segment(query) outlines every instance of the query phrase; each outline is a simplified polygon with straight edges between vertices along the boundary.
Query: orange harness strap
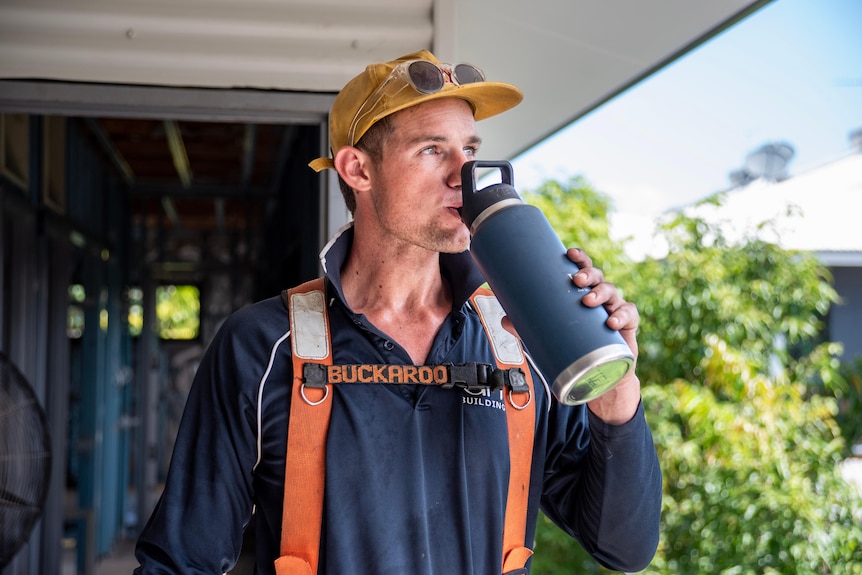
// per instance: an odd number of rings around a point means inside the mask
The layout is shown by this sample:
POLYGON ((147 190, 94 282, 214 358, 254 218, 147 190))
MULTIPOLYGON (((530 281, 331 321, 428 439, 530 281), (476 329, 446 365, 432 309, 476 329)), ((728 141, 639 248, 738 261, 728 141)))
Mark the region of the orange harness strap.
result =
POLYGON ((281 575, 317 575, 325 479, 325 452, 332 402, 330 397, 331 385, 326 385, 323 390, 308 390, 303 383, 303 363, 310 362, 332 365, 328 316, 326 310, 323 278, 319 278, 287 291, 286 296, 290 314, 293 367, 293 379, 286 458, 281 546, 281 557, 275 561, 276 574, 281 575))
POLYGON ((510 461, 510 474, 504 524, 503 543, 503 574, 523 569, 533 552, 526 545, 526 526, 535 425, 535 392, 530 370, 525 355, 518 339, 502 327, 501 322, 505 314, 495 296, 487 288, 479 288, 469 299, 478 313, 492 346, 497 364, 500 369, 520 368, 530 389, 526 399, 515 398, 509 390, 506 408, 510 461))
MULTIPOLYGON (((312 398, 303 380, 303 365, 309 362, 332 366, 332 352, 322 277, 287 291, 283 294, 290 313, 293 366, 293 384, 287 446, 281 548, 281 556, 275 561, 276 575, 317 575, 325 479, 325 450, 332 403, 330 398, 331 384, 313 391, 312 398)), ((507 421, 510 458, 510 475, 503 538, 503 574, 524 568, 532 552, 525 544, 530 475, 535 425, 534 387, 525 355, 516 337, 501 327, 500 321, 505 314, 490 290, 480 288, 470 299, 479 314, 500 369, 519 368, 528 387, 527 398, 508 390, 507 421)))

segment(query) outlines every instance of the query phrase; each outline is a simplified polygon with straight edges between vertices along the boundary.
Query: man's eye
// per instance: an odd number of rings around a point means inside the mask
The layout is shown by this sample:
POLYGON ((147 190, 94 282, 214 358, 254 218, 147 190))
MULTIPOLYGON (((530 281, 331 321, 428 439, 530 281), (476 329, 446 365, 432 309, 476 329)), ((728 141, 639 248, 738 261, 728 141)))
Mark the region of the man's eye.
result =
POLYGON ((433 155, 437 153, 437 149, 435 146, 431 146, 421 150, 421 153, 425 155, 433 155))
POLYGON ((466 147, 468 148, 464 148, 464 151, 465 155, 470 156, 475 156, 477 152, 478 151, 476 147, 466 147))

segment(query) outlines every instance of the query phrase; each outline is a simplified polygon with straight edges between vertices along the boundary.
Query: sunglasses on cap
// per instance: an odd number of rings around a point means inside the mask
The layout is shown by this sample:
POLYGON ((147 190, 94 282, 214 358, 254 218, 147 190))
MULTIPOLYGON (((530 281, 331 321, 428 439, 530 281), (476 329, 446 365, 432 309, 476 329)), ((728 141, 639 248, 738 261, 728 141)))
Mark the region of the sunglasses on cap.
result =
POLYGON ((463 63, 453 66, 446 64, 439 64, 426 60, 413 60, 397 65, 375 91, 367 97, 357 111, 350 125, 348 132, 347 143, 351 146, 355 145, 354 135, 359 122, 373 111, 385 96, 393 97, 409 86, 421 94, 432 94, 440 91, 448 83, 456 85, 463 85, 485 81, 485 75, 480 69, 472 65, 463 63), (397 79, 403 80, 399 84, 393 81, 397 79))

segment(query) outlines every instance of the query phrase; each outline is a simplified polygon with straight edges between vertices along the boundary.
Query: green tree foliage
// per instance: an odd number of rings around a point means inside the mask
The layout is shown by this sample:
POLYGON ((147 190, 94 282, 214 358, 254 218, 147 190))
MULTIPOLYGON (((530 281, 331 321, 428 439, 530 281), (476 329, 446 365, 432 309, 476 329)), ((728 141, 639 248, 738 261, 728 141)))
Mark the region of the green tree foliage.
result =
MULTIPOLYGON (((859 365, 841 366, 836 358, 839 345, 821 340, 824 316, 837 299, 828 274, 810 255, 787 251, 753 237, 731 243, 718 228, 701 219, 677 215, 662 228, 670 250, 667 257, 631 263, 607 237, 608 202, 579 178, 564 186, 550 181, 524 199, 541 207, 566 244, 584 247, 641 313, 639 371, 647 413, 661 461, 664 480, 663 519, 659 552, 646 574, 862 574, 862 496, 839 475, 837 465, 847 452, 846 438, 858 437, 860 416, 859 365)), ((585 557, 583 551, 543 516, 539 523, 533 573, 607 573, 585 557)))
POLYGON ((156 288, 156 313, 159 325, 158 327, 160 336, 164 339, 186 340, 197 337, 199 330, 200 307, 199 292, 197 286, 187 285, 167 285, 156 288))
MULTIPOLYGON (((785 251, 775 245, 753 238, 731 245, 720 230, 701 219, 678 215, 663 227, 671 251, 664 259, 649 259, 630 268, 626 280, 637 293, 637 304, 643 320, 641 326, 641 377, 647 381, 665 381, 678 378, 703 380, 702 358, 710 350, 709 341, 716 337, 743 355, 748 369, 761 373, 769 371, 769 365, 806 367, 805 361, 823 329, 823 318, 837 297, 829 282, 831 278, 812 255, 785 251), (792 355, 801 353, 803 363, 798 365, 792 355)), ((820 374, 827 384, 833 384, 834 370, 826 369, 820 374)), ((837 368, 837 363, 825 367, 837 368)))
POLYGON ((841 366, 840 370, 843 380, 847 384, 838 390, 839 409, 838 422, 842 430, 846 445, 851 447, 855 444, 862 444, 862 402, 862 356, 841 366))

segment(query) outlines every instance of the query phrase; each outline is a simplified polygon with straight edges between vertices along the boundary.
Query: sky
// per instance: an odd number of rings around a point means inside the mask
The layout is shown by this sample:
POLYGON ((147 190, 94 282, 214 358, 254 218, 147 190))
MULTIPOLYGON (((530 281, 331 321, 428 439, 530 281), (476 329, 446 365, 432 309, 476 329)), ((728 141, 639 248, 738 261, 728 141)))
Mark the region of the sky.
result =
MULTIPOLYGON (((789 175, 800 174, 850 153, 849 133, 862 127, 862 0, 775 0, 693 51, 512 160, 514 181, 519 191, 533 189, 548 178, 564 182, 578 174, 612 201, 612 237, 650 233, 659 215, 731 187, 729 173, 743 166, 746 156, 767 143, 788 142, 795 152, 787 168, 789 175)), ((856 204, 862 212, 862 195, 856 204)))

